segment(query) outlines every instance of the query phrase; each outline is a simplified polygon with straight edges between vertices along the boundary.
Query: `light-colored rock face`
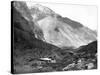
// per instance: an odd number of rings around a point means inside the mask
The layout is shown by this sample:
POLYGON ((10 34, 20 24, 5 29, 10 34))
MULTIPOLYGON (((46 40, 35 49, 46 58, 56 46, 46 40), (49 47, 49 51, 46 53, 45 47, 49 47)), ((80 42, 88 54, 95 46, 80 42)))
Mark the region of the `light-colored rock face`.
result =
POLYGON ((58 21, 57 18, 56 18, 49 16, 45 18, 39 21, 38 20, 38 24, 39 28, 41 28, 43 32, 46 43, 47 42, 51 44, 55 45, 59 47, 71 47, 78 48, 80 46, 85 45, 95 40, 96 40, 96 35, 93 33, 90 32, 92 31, 87 28, 83 27, 76 29, 78 28, 75 29, 73 28, 69 25, 65 23, 58 21))
POLYGON ((48 7, 44 7, 44 6, 37 4, 35 4, 31 7, 29 7, 30 11, 34 21, 40 20, 43 19, 43 18, 49 16, 47 15, 51 16, 55 15, 55 12, 54 12, 50 9, 48 7))
MULTIPOLYGON (((35 33, 36 38, 51 44, 57 46, 61 48, 64 47, 72 47, 77 48, 83 45, 86 45, 91 42, 96 40, 96 33, 88 28, 85 27, 77 22, 71 20, 67 18, 60 17, 58 18, 59 15, 58 15, 50 9, 46 7, 40 5, 36 5, 34 6, 30 9, 28 9, 28 7, 24 4, 26 3, 18 3, 16 6, 16 7, 23 16, 29 20, 33 21, 35 25, 34 26, 33 30, 36 29, 37 31, 37 32, 41 30, 42 34, 43 34, 42 37, 44 38, 39 38, 39 36, 38 38, 39 34, 35 33)), ((34 31, 33 32, 34 34, 34 31)))

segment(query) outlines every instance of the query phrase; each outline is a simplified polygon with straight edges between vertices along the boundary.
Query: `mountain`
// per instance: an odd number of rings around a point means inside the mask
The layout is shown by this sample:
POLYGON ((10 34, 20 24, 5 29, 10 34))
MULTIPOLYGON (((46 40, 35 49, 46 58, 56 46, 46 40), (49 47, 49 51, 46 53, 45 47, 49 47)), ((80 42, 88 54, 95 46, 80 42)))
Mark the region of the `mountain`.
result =
MULTIPOLYGON (((26 43, 23 43, 31 47, 35 48, 48 49, 57 48, 57 47, 51 44, 45 42, 41 40, 36 38, 34 33, 33 32, 34 27, 32 27, 34 24, 34 22, 30 21, 25 18, 26 17, 22 15, 16 8, 14 4, 13 2, 12 5, 12 24, 13 32, 14 33, 13 36, 12 40, 14 38, 13 42, 14 40, 14 45, 15 47, 17 42, 18 43, 20 47, 20 42, 21 44, 24 42, 26 43)), ((31 20, 30 14, 29 17, 31 20)))
POLYGON ((30 23, 34 23, 35 24, 30 24, 29 29, 26 27, 27 29, 32 31, 33 34, 34 32, 35 38, 36 38, 43 41, 44 42, 51 44, 60 48, 69 47, 77 48, 83 45, 86 45, 91 42, 97 40, 97 36, 96 32, 86 27, 80 23, 72 20, 66 17, 63 17, 47 7, 37 4, 34 4, 30 9, 25 2, 15 2, 14 5, 18 12, 30 23))
MULTIPOLYGON (((41 13, 41 15, 37 17, 37 19, 32 16, 32 13, 30 8, 28 8, 25 2, 18 2, 15 1, 11 3, 11 8, 12 26, 11 24, 12 31, 11 35, 12 35, 11 39, 12 39, 11 61, 11 73, 16 74, 23 73, 27 73, 46 72, 62 71, 75 70, 80 70, 93 69, 97 69, 97 41, 93 41, 94 40, 97 38, 93 37, 94 35, 96 36, 95 32, 85 27, 81 24, 79 22, 73 21, 66 17, 62 17, 59 15, 55 13, 51 14, 47 14, 46 12, 48 12, 45 10, 45 14, 42 10, 40 11, 39 9, 38 13, 41 13), (88 45, 86 41, 86 45, 83 45, 77 48, 76 47, 74 43, 82 41, 80 38, 80 41, 79 40, 79 34, 81 35, 80 37, 86 37, 85 39, 86 40, 90 40, 93 42, 88 43, 88 45), (46 31, 50 30, 48 29, 52 30, 51 32, 46 35, 46 31), (42 26, 41 27, 41 22, 44 21, 45 21, 42 26), (63 43, 60 43, 60 45, 56 45, 59 44, 59 41, 62 41, 63 43), (55 22, 57 22, 53 24, 52 25, 53 20, 55 22), (41 17, 42 14, 44 14, 44 17, 41 17), (56 38, 51 40, 52 36, 54 38, 56 38), (55 42, 53 43, 50 41, 55 41, 55 42), (90 36, 86 36, 86 34, 90 36), (76 32, 74 31, 75 29, 76 31, 76 32), (77 35, 77 37, 74 36, 77 35), (69 38, 69 39, 66 38, 70 37, 69 38), (59 39, 56 39, 57 37, 59 39), (72 42, 74 42, 73 43, 69 43, 72 42), (46 19, 49 18, 48 20, 46 19), (49 35, 50 37, 47 36, 49 35), (74 47, 75 49, 72 48, 74 47), (52 20, 51 18, 52 16, 52 20), (51 29, 50 27, 51 25, 51 29), (52 35, 51 33, 52 31, 52 35), (83 34, 84 32, 84 36, 83 34), (64 42, 65 44, 63 44, 64 42), (59 24, 60 23, 60 26, 59 24), (51 39, 48 39, 49 38, 51 39), (55 40, 58 40, 56 41, 55 40), (74 41, 75 40, 77 41, 74 41)), ((33 14, 36 15, 37 15, 37 13, 33 14)), ((46 8, 43 6, 46 10, 47 6, 46 8)), ((51 13, 50 11, 49 13, 51 13)))

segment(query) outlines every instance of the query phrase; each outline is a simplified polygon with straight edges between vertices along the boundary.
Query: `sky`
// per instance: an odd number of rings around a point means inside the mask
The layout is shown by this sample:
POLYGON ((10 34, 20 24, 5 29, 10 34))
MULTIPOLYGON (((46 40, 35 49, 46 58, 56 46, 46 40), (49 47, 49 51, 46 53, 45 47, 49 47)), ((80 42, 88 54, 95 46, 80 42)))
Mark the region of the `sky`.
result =
POLYGON ((35 4, 40 4, 47 7, 51 9, 55 12, 59 14, 64 17, 67 17, 71 19, 79 22, 85 26, 93 30, 96 30, 97 32, 97 7, 92 5, 76 5, 66 4, 62 4, 58 3, 60 4, 52 3, 39 3, 27 2, 27 5, 30 7, 34 5, 35 4))

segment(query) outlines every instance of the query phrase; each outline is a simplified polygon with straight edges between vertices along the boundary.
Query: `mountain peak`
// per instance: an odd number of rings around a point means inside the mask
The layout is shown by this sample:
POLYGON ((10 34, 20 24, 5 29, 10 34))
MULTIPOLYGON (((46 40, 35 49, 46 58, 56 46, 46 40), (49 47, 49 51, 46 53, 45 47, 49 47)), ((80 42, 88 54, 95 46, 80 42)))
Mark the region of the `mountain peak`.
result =
POLYGON ((48 13, 54 13, 52 10, 45 6, 38 4, 33 5, 31 8, 34 8, 40 10, 41 12, 48 13))
POLYGON ((54 11, 53 11, 47 7, 39 4, 35 4, 30 7, 30 11, 32 15, 32 18, 33 16, 34 20, 38 20, 43 19, 43 18, 48 16, 52 16, 56 15, 54 11))
POLYGON ((47 7, 43 6, 39 4, 34 4, 30 7, 27 7, 29 6, 22 4, 24 3, 19 3, 17 8, 20 8, 17 10, 19 10, 22 15, 26 18, 30 19, 34 24, 34 25, 30 27, 32 28, 33 26, 33 29, 32 30, 36 37, 35 38, 39 39, 48 43, 56 46, 61 48, 64 47, 72 47, 77 48, 83 45, 86 45, 91 42, 96 40, 97 38, 95 37, 97 37, 95 33, 95 32, 81 24, 81 23, 74 21, 68 18, 65 18, 61 16, 57 16, 59 15, 52 10, 47 7), (32 21, 31 19, 32 17, 32 21), (19 6, 20 4, 20 7, 19 6))

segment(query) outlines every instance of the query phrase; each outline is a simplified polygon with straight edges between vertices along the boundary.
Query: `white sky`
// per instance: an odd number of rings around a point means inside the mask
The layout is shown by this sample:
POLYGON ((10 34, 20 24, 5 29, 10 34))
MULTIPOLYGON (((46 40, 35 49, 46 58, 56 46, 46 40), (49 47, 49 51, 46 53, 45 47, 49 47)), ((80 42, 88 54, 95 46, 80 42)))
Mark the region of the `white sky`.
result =
POLYGON ((86 26, 91 29, 96 30, 97 30, 97 7, 95 6, 81 5, 76 5, 62 4, 48 3, 39 3, 27 2, 27 5, 30 6, 34 5, 35 4, 40 4, 47 7, 51 9, 55 12, 59 14, 64 17, 67 17, 71 19, 79 22, 85 26, 86 26))

